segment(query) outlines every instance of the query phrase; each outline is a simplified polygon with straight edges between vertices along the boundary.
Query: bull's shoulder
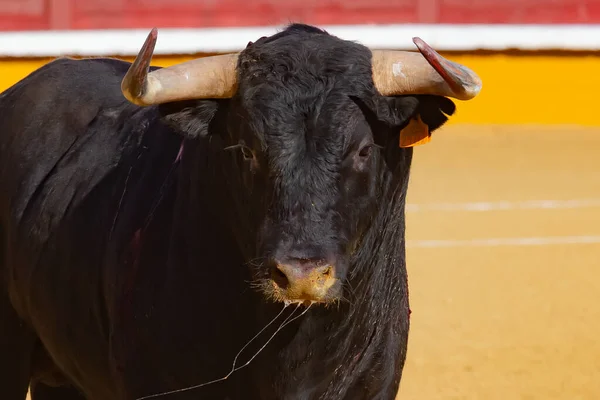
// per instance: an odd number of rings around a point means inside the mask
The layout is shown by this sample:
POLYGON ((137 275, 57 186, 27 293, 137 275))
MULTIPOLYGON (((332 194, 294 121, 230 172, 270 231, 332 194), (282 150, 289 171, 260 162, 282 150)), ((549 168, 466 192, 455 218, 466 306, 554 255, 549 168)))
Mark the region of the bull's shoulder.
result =
POLYGON ((116 169, 125 160, 134 159, 140 150, 143 137, 152 129, 154 139, 164 128, 156 123, 157 113, 154 107, 141 108, 126 101, 120 90, 120 82, 130 63, 112 59, 77 59, 61 58, 46 64, 4 92, 0 97, 0 218, 11 218, 13 225, 35 233, 42 241, 70 210, 76 208, 102 180, 118 179, 122 168, 116 169))

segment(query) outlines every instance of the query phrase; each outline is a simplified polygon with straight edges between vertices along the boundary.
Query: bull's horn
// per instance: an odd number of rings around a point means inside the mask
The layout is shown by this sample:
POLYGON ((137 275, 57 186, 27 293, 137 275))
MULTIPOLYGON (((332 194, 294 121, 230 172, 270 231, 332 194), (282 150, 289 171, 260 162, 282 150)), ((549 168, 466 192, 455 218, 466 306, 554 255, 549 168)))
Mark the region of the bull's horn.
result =
POLYGON ((482 84, 477 74, 465 66, 444 58, 420 38, 416 37, 412 39, 420 52, 390 51, 374 50, 372 62, 374 84, 379 92, 383 95, 428 94, 451 97, 462 100, 468 100, 474 97, 480 92, 482 84))
POLYGON ((237 80, 236 69, 238 54, 228 54, 196 59, 164 68, 149 72, 149 68, 157 38, 157 29, 153 27, 139 53, 124 78, 121 85, 122 93, 130 102, 144 106, 182 100, 209 98, 231 98, 237 89, 237 80))

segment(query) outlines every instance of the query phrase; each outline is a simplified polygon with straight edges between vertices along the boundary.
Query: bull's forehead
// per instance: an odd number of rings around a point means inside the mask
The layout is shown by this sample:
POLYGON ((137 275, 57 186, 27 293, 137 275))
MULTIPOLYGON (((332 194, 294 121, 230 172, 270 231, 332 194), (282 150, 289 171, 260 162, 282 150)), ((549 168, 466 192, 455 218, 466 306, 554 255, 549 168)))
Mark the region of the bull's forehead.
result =
POLYGON ((251 132, 255 134, 273 163, 277 164, 281 163, 281 168, 294 161, 301 161, 305 164, 312 164, 316 165, 339 162, 350 144, 368 133, 364 118, 358 107, 343 90, 328 90, 305 92, 292 90, 288 87, 269 96, 260 96, 265 100, 258 103, 254 102, 247 110, 249 117, 251 132))
POLYGON ((288 107, 263 116, 263 121, 268 121, 262 132, 265 144, 264 157, 276 196, 279 200, 278 207, 284 215, 302 210, 319 213, 334 206, 339 199, 341 178, 350 147, 360 141, 362 137, 370 134, 358 107, 348 98, 330 94, 318 99, 307 99, 304 108, 300 102, 292 107, 288 107))
POLYGON ((239 67, 239 104, 247 126, 254 140, 260 142, 272 173, 290 173, 299 174, 314 180, 332 176, 339 166, 349 145, 369 134, 364 117, 351 97, 365 98, 374 94, 370 61, 370 51, 363 46, 323 34, 298 34, 279 38, 273 41, 254 44, 241 53, 239 67))
POLYGON ((239 64, 239 92, 245 114, 251 117, 258 132, 273 135, 275 142, 279 139, 277 135, 293 137, 303 130, 309 136, 303 139, 327 136, 333 125, 347 124, 350 114, 356 113, 356 105, 350 100, 350 96, 359 97, 371 96, 376 92, 373 85, 371 67, 371 53, 366 47, 321 33, 298 33, 267 42, 254 44, 241 53, 239 64))

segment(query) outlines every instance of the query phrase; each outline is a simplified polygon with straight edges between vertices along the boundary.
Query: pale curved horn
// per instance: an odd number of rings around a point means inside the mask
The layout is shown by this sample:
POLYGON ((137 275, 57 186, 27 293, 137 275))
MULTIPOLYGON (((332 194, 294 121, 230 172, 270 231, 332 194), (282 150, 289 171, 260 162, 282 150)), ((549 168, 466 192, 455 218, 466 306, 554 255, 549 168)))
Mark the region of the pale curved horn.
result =
POLYGON ((477 74, 465 66, 444 58, 420 38, 416 37, 412 39, 420 52, 374 50, 372 58, 373 80, 377 89, 381 94, 386 96, 407 94, 427 94, 451 97, 462 100, 470 100, 481 91, 482 83, 477 74))
POLYGON ((158 30, 153 27, 139 53, 122 81, 121 87, 123 95, 132 103, 144 106, 182 100, 209 98, 231 98, 237 89, 237 80, 236 69, 238 53, 214 56, 196 59, 153 71, 149 73, 149 68, 157 39, 158 30))

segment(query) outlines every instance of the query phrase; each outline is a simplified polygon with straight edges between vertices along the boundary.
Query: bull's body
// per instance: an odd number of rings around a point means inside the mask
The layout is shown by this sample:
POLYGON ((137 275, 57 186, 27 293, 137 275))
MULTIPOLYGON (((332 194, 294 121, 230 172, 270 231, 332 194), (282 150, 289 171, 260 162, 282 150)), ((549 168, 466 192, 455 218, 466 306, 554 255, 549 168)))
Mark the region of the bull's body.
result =
MULTIPOLYGON (((211 198, 213 168, 198 168, 197 173, 207 178, 206 185, 189 186, 195 174, 193 163, 207 163, 199 143, 191 140, 178 162, 177 157, 184 139, 159 122, 156 108, 144 109, 128 104, 118 89, 129 64, 111 60, 60 60, 46 66, 3 95, 0 123, 2 150, 2 229, 6 254, 2 267, 12 304, 29 327, 17 336, 1 338, 15 358, 3 358, 3 379, 15 374, 17 365, 29 362, 29 353, 36 336, 60 369, 93 399, 131 399, 139 395, 211 380, 227 373, 235 354, 254 331, 249 306, 252 293, 245 284, 243 262, 221 221, 228 208, 225 203, 211 198), (35 127, 15 130, 15 119, 29 120, 35 127), (19 341, 23 349, 16 348, 10 340, 19 341), (87 88, 83 92, 76 89, 80 84, 87 88), (206 264, 212 268, 194 268, 206 264)), ((250 385, 232 385, 245 374, 241 371, 225 383, 206 387, 207 398, 244 397, 250 385), (229 391, 236 386, 244 390, 236 395, 229 391)), ((9 399, 18 399, 15 390, 24 390, 22 386, 9 391, 9 399)), ((2 315, 2 326, 8 326, 7 315, 2 315)))
MULTIPOLYGON (((120 92, 121 81, 130 63, 106 59, 76 61, 64 59, 46 65, 0 96, 0 272, 3 279, 0 291, 0 386, 5 400, 22 400, 31 378, 34 400, 76 399, 78 390, 90 400, 132 400, 140 396, 197 385, 227 375, 237 351, 283 308, 281 303, 268 303, 248 285, 252 278, 244 238, 251 230, 234 210, 256 213, 259 205, 244 201, 244 178, 231 177, 230 159, 223 151, 223 139, 185 132, 189 130, 222 130, 228 122, 217 112, 213 119, 180 122, 190 111, 179 104, 141 108, 127 102, 120 92), (72 385, 66 393, 47 385, 72 385)), ((408 295, 404 254, 404 205, 412 150, 391 147, 378 163, 373 218, 351 258, 344 301, 328 307, 315 306, 299 319, 284 328, 253 362, 224 381, 170 396, 175 399, 393 399, 397 391, 405 358, 409 323, 408 295)), ((238 366, 246 362, 296 306, 292 307, 240 356, 238 366)), ((433 117, 432 130, 446 120, 433 117)), ((219 102, 208 102, 203 110, 218 107, 219 102)))

